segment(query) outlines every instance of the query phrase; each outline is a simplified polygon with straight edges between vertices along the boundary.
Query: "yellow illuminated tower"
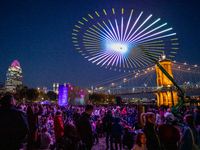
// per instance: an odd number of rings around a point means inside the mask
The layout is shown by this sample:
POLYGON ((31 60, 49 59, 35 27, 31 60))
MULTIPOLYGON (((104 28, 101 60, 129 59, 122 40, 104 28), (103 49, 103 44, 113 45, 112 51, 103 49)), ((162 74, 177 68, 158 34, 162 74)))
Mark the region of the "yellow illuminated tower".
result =
MULTIPOLYGON (((156 65, 157 79, 157 86, 160 87, 161 87, 161 89, 160 91, 156 93, 157 97, 157 104, 158 106, 163 105, 169 106, 171 109, 173 106, 173 102, 175 106, 178 102, 178 100, 177 91, 173 91, 174 86, 173 84, 161 70, 156 65)), ((173 77, 171 67, 171 60, 165 58, 165 56, 163 56, 163 59, 159 61, 159 63, 169 74, 173 79, 173 77)))

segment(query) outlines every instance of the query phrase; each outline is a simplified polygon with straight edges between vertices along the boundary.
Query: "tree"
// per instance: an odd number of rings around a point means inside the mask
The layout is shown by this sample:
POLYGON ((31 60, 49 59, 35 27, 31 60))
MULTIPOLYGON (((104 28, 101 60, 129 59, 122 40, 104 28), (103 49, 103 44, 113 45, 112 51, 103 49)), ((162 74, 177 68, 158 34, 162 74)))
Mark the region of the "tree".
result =
POLYGON ((57 94, 56 93, 52 91, 48 91, 47 93, 47 97, 51 100, 56 100, 57 98, 57 94))
POLYGON ((14 98, 19 101, 22 101, 24 97, 25 99, 27 97, 27 93, 28 87, 23 85, 17 85, 16 89, 16 93, 14 93, 14 98))
POLYGON ((27 98, 31 101, 35 100, 39 95, 38 91, 36 89, 32 88, 30 89, 28 89, 26 93, 27 93, 27 98))
POLYGON ((108 95, 101 93, 92 93, 94 94, 90 94, 89 97, 90 101, 95 102, 102 102, 106 100, 107 98, 108 100, 108 95))

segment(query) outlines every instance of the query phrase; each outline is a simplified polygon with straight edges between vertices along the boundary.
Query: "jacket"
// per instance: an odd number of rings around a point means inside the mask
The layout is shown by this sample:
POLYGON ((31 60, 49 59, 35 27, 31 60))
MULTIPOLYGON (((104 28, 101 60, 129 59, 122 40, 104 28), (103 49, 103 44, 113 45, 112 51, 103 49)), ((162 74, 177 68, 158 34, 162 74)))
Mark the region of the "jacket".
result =
POLYGON ((8 150, 16 149, 20 149, 22 146, 22 142, 25 138, 28 132, 28 126, 27 121, 25 117, 23 112, 17 109, 12 106, 8 107, 2 106, 0 108, 0 149, 10 149, 8 150))
POLYGON ((64 131, 63 122, 61 116, 56 116, 54 120, 54 125, 55 137, 57 140, 64 135, 64 131))
POLYGON ((103 119, 103 128, 104 132, 112 132, 112 125, 114 121, 114 117, 113 119, 112 114, 107 114, 103 119))
POLYGON ((153 124, 149 122, 146 122, 146 124, 142 129, 142 130, 145 134, 147 139, 146 145, 148 150, 161 150, 161 145, 160 140, 157 133, 156 128, 157 127, 153 124))
POLYGON ((200 141, 198 133, 195 132, 191 127, 192 126, 185 126, 183 130, 183 138, 182 136, 183 146, 182 144, 181 150, 192 150, 192 141, 193 143, 192 138, 192 136, 190 130, 191 128, 195 142, 196 145, 200 146, 200 141))
POLYGON ((76 123, 76 127, 80 136, 81 140, 86 144, 87 149, 91 149, 93 145, 92 139, 93 141, 92 134, 93 134, 92 129, 90 122, 90 115, 86 114, 88 113, 83 112, 79 118, 76 123))

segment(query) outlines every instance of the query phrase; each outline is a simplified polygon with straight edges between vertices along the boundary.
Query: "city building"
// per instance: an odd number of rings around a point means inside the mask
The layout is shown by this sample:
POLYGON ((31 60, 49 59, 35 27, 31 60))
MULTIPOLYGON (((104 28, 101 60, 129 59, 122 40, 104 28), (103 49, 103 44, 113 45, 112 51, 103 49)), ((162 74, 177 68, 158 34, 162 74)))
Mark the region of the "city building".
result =
POLYGON ((6 76, 5 89, 11 91, 16 89, 17 85, 22 85, 22 79, 23 77, 22 70, 18 61, 16 60, 10 65, 12 66, 9 66, 6 76))

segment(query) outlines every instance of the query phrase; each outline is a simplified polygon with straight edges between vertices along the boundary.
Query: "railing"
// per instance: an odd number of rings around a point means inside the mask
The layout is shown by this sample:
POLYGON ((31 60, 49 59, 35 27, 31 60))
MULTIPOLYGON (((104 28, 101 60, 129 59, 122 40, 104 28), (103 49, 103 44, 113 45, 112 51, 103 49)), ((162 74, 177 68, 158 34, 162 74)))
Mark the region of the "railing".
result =
MULTIPOLYGON (((171 86, 167 86, 163 87, 164 86, 156 87, 158 86, 152 87, 147 87, 141 86, 143 87, 112 87, 108 88, 94 89, 93 92, 96 93, 101 93, 113 95, 121 94, 122 95, 131 94, 148 93, 152 93, 168 91, 177 91, 176 87, 172 86, 171 88, 171 86)), ((190 84, 180 85, 181 88, 188 91, 196 90, 200 90, 200 83, 195 83, 197 84, 190 84)))

